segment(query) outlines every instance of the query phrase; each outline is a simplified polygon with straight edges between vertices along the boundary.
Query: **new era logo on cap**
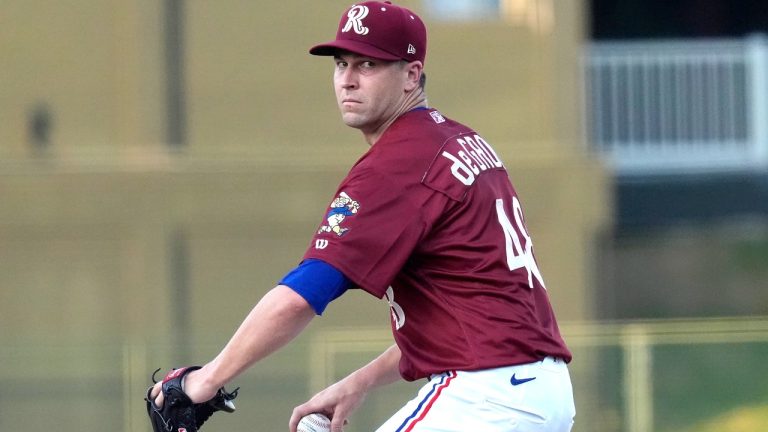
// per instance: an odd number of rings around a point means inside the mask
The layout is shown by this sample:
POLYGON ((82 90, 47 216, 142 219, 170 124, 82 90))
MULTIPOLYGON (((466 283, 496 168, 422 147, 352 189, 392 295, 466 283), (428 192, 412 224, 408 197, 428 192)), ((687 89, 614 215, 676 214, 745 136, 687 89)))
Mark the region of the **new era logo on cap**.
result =
POLYGON ((425 25, 417 15, 408 9, 394 5, 389 2, 368 1, 353 5, 345 11, 340 20, 335 40, 327 43, 315 46, 310 49, 310 54, 325 56, 334 56, 339 49, 370 57, 387 60, 425 61, 427 37, 425 25))

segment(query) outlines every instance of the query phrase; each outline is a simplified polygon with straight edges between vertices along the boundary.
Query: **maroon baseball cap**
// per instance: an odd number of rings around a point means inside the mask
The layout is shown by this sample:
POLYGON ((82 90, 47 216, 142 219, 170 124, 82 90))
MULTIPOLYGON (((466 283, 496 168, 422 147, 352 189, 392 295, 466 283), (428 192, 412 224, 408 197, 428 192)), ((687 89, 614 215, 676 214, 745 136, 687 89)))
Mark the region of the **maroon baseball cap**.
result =
POLYGON ((345 11, 340 20, 335 40, 327 43, 314 46, 309 50, 310 54, 322 56, 334 56, 338 50, 345 50, 354 53, 374 58, 391 61, 398 60, 414 61, 418 60, 424 63, 426 54, 427 35, 425 26, 420 17, 408 9, 391 4, 391 2, 368 1, 353 5, 345 11))

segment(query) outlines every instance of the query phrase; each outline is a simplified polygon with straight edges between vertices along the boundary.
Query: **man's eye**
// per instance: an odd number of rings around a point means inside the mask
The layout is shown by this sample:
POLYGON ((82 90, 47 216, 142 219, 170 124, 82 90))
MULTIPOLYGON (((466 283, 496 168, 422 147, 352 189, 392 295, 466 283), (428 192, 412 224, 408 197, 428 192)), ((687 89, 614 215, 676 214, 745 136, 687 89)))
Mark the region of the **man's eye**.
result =
POLYGON ((361 64, 362 69, 363 68, 373 68, 375 65, 375 63, 371 61, 366 61, 361 64))

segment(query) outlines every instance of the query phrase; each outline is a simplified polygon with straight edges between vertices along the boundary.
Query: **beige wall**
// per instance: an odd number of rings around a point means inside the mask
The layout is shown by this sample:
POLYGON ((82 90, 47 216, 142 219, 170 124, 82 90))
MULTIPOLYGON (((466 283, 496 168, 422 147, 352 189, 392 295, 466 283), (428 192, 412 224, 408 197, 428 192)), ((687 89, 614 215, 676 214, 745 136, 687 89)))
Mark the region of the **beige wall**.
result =
POLYGON ((27 127, 28 114, 40 103, 49 106, 53 116, 52 140, 55 152, 60 156, 121 151, 128 147, 159 143, 164 135, 162 93, 163 89, 162 46, 159 41, 162 34, 160 2, 144 0, 128 2, 112 1, 76 1, 14 0, 3 3, 3 14, 0 29, 0 81, 2 85, 0 101, 0 116, 3 126, 0 130, 0 156, 4 161, 29 155, 27 127))
MULTIPOLYGON (((208 344, 183 349, 193 361, 204 361, 228 336, 253 303, 299 258, 339 180, 365 147, 358 133, 341 125, 331 90, 331 60, 308 56, 309 45, 332 38, 340 11, 347 3, 332 1, 186 1, 187 147, 180 153, 171 153, 163 142, 166 132, 163 2, 106 0, 47 1, 17 0, 4 3, 0 29, 0 300, 0 342, 20 349, 0 370, 0 382, 20 376, 35 379, 56 376, 42 361, 24 371, 37 346, 145 345, 145 354, 117 354, 117 358, 141 371, 181 361, 160 347, 179 336, 208 344), (176 232, 185 233, 190 333, 174 329, 170 310, 174 274, 171 241, 176 232), (51 147, 42 156, 29 149, 26 116, 40 101, 48 105, 53 115, 51 147)), ((581 95, 578 57, 583 31, 579 2, 541 2, 554 5, 554 27, 530 27, 523 21, 478 23, 438 23, 426 19, 431 31, 427 64, 429 101, 445 114, 473 126, 498 148, 520 193, 543 273, 561 321, 592 317, 592 251, 595 235, 608 225, 607 181, 600 167, 585 155, 580 120, 581 95)), ((387 311, 377 300, 356 293, 335 304, 297 345, 255 373, 257 386, 284 373, 293 394, 272 390, 271 406, 283 411, 304 396, 306 370, 281 370, 280 364, 305 365, 307 339, 319 329, 345 325, 386 324, 387 311)), ((102 356, 82 355, 68 370, 74 375, 91 368, 98 379, 110 380, 112 364, 102 356)), ((120 406, 126 430, 145 430, 133 425, 143 414, 141 405, 120 406)), ((95 419, 74 418, 72 430, 89 430, 104 426, 95 419)), ((284 426, 284 416, 279 411, 265 416, 265 431, 284 426)), ((146 376, 122 376, 126 387, 141 392, 146 376)), ((4 406, 0 399, 0 418, 14 406, 23 413, 23 398, 4 406)), ((233 422, 251 422, 256 414, 243 413, 233 422)), ((38 418, 28 431, 49 426, 38 418)), ((420 1, 401 2, 421 12, 420 1)), ((41 404, 55 410, 55 399, 41 404)))

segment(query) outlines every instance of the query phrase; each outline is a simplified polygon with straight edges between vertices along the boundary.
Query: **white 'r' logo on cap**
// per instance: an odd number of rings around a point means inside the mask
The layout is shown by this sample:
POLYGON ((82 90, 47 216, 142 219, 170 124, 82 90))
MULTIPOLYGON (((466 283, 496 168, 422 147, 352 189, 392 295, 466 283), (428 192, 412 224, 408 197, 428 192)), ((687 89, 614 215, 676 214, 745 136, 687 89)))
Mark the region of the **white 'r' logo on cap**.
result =
POLYGON ((348 19, 345 25, 342 30, 342 32, 348 32, 351 28, 358 34, 365 35, 369 33, 369 28, 365 27, 362 23, 362 19, 368 15, 369 11, 368 6, 355 5, 348 11, 347 15, 348 19))

